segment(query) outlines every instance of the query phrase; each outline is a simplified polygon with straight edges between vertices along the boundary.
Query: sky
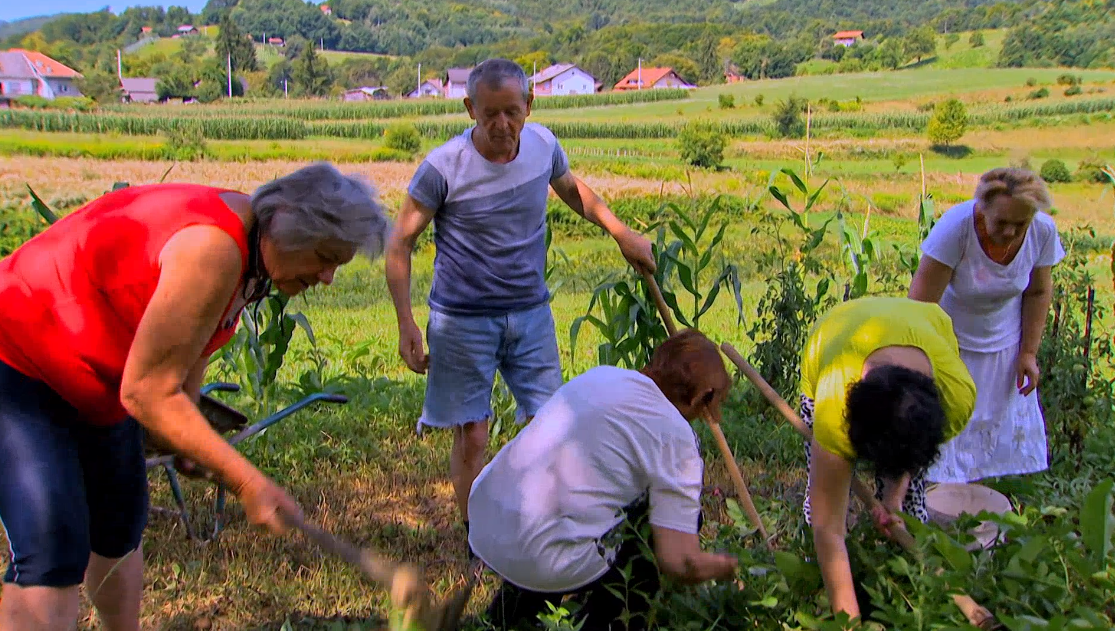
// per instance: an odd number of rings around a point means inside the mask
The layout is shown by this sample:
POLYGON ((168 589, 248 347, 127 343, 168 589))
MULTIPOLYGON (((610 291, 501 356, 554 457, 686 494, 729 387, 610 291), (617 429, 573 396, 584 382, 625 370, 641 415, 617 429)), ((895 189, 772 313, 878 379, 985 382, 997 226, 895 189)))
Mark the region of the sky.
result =
POLYGON ((70 13, 85 13, 97 11, 108 5, 111 11, 118 14, 130 6, 182 6, 194 13, 200 13, 207 0, 39 0, 28 2, 17 0, 0 0, 0 20, 6 21, 65 12, 70 13))

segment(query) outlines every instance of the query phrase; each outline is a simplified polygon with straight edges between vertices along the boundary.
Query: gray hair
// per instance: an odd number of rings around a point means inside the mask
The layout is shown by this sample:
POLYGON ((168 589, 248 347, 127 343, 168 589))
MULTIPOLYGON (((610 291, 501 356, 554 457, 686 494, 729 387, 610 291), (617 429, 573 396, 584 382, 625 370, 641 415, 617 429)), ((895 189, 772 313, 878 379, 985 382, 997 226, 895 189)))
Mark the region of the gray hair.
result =
POLYGON ((328 162, 317 162, 258 187, 251 197, 251 206, 263 234, 267 234, 280 251, 310 250, 323 243, 340 243, 354 248, 372 261, 383 254, 390 225, 384 206, 379 202, 376 189, 369 181, 357 174, 344 175, 328 162))
POLYGON ((501 58, 494 58, 483 61, 479 64, 469 73, 466 90, 468 96, 472 101, 476 100, 477 87, 482 83, 490 89, 499 89, 506 81, 513 80, 519 84, 525 101, 529 100, 531 92, 527 76, 520 65, 510 60, 501 58))

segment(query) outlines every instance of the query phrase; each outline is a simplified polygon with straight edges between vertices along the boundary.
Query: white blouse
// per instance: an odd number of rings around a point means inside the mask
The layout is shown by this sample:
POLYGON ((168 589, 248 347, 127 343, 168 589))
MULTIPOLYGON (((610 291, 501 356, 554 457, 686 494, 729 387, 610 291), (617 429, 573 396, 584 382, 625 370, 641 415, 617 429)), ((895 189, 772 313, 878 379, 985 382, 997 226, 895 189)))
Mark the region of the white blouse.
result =
POLYGON ((974 199, 952 207, 942 215, 921 246, 922 253, 953 269, 953 276, 940 301, 940 306, 951 316, 960 348, 983 352, 997 352, 1020 342, 1022 327, 1022 295, 1029 285, 1031 273, 1037 267, 1053 266, 1066 256, 1053 217, 1043 212, 1038 212, 1030 224, 1019 251, 1011 262, 1005 265, 993 261, 981 248, 975 229, 974 199))

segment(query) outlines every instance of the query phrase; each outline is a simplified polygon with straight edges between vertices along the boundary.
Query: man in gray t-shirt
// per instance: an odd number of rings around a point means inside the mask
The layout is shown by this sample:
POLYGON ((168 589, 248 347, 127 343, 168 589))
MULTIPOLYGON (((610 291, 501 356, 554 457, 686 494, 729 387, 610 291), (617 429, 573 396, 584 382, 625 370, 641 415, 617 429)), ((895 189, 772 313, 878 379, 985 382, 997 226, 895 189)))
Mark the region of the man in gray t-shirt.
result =
POLYGON ((386 253, 386 276, 398 318, 400 354, 411 371, 428 374, 425 401, 418 427, 452 428, 455 434, 449 467, 459 509, 468 528, 468 492, 485 461, 491 393, 497 369, 517 401, 517 423, 528 421, 562 384, 561 366, 547 286, 544 281, 547 194, 550 188, 573 210, 612 235, 625 259, 639 271, 655 271, 650 241, 620 222, 595 193, 570 172, 566 155, 554 135, 542 125, 525 123, 533 99, 525 73, 515 62, 493 58, 480 64, 470 73, 465 104, 476 125, 431 152, 420 165, 411 182, 386 253), (424 354, 422 334, 412 315, 410 289, 410 260, 415 242, 432 220, 434 227, 435 260, 426 334, 429 354, 424 354))

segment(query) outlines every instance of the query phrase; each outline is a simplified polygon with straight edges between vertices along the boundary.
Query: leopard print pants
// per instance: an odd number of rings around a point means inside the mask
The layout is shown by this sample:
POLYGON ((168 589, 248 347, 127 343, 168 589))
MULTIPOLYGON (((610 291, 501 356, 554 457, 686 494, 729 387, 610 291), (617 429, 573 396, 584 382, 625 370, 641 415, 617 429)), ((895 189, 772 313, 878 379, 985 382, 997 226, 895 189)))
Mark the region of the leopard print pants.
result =
MULTIPOLYGON (((925 523, 929 522, 929 517, 926 507, 926 470, 922 469, 912 477, 901 507, 902 512, 910 515, 925 523)), ((814 401, 803 394, 801 398, 799 414, 805 424, 812 432, 813 424, 814 401)), ((809 494, 809 482, 807 481, 803 510, 806 523, 812 527, 809 494)), ((883 486, 882 477, 875 475, 875 497, 881 501, 882 497, 881 490, 883 486)), ((804 441, 807 468, 810 462, 811 445, 809 441, 804 441)))

